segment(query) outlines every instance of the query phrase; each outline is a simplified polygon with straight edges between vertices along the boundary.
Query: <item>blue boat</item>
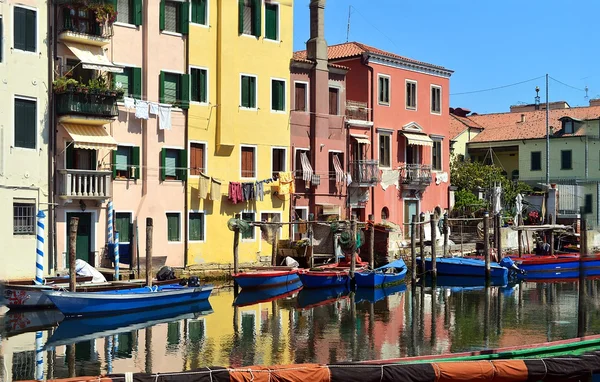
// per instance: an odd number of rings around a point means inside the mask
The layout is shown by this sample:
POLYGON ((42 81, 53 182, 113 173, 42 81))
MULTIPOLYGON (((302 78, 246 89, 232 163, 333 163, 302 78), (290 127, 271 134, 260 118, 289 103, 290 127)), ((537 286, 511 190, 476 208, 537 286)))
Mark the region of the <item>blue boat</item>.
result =
POLYGON ((518 258, 512 257, 519 268, 525 271, 525 274, 519 277, 529 280, 541 280, 579 278, 580 267, 583 268, 585 277, 600 276, 600 256, 594 255, 595 256, 583 257, 580 265, 579 256, 558 257, 548 256, 533 256, 525 258, 518 258))
POLYGON ((327 288, 343 286, 344 287, 349 287, 350 281, 349 272, 349 268, 322 268, 324 269, 303 270, 298 273, 299 276, 304 288, 327 288))
MULTIPOLYGON (((478 287, 485 288, 486 284, 486 277, 468 277, 470 276, 459 277, 444 275, 438 275, 435 283, 437 287, 478 287)), ((498 278, 490 277, 490 286, 494 286, 499 287, 507 285, 507 283, 503 277, 496 277, 498 278)), ((433 281, 431 275, 426 275, 423 279, 425 286, 430 287, 433 285, 433 281)))
POLYGON ((374 303, 394 294, 401 293, 405 292, 407 288, 406 284, 402 283, 393 285, 385 286, 381 288, 360 288, 356 290, 355 295, 355 300, 357 303, 363 301, 367 301, 371 303, 374 303))
POLYGON ((282 285, 270 288, 250 290, 242 289, 241 291, 235 299, 232 305, 239 307, 254 305, 260 303, 269 302, 291 296, 299 292, 302 287, 302 284, 299 279, 296 282, 289 284, 282 285))
POLYGON ((308 309, 320 306, 328 305, 342 299, 347 299, 350 292, 348 287, 345 285, 327 288, 311 289, 302 289, 298 295, 297 302, 299 309, 308 309))
POLYGON ((405 263, 401 258, 374 270, 362 270, 355 273, 355 277, 356 287, 361 288, 377 288, 385 285, 398 284, 403 280, 407 272, 407 268, 405 263))
MULTIPOLYGON (((485 277, 485 261, 476 259, 453 257, 455 258, 436 258, 436 266, 438 275, 456 276, 485 277)), ((490 262, 490 274, 491 278, 499 279, 503 280, 504 284, 508 284, 508 269, 503 267, 495 262, 490 262)), ((431 258, 425 258, 424 264, 420 256, 417 260, 418 267, 429 273, 432 269, 431 258)))
POLYGON ((127 313, 105 316, 68 317, 61 322, 46 343, 44 349, 50 349, 61 346, 132 331, 163 323, 178 321, 184 319, 195 319, 213 312, 212 307, 207 299, 196 303, 170 306, 138 312, 127 313))
POLYGON ((298 272, 298 268, 282 267, 271 267, 267 268, 253 268, 234 274, 233 277, 236 283, 243 289, 252 289, 269 288, 274 286, 290 284, 299 281, 298 272))
POLYGON ((110 314, 144 310, 150 310, 157 306, 171 306, 179 304, 185 304, 207 300, 211 293, 213 286, 192 287, 176 285, 167 285, 123 290, 88 293, 52 291, 45 292, 58 309, 66 316, 110 314))

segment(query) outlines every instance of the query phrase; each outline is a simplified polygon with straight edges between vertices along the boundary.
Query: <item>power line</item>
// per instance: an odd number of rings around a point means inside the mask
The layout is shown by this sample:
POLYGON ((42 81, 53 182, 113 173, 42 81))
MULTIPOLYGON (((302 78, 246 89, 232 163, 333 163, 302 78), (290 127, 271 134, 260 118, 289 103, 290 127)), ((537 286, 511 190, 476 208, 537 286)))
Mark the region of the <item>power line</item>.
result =
POLYGON ((545 76, 541 76, 527 80, 514 83, 510 84, 496 87, 492 88, 478 90, 465 92, 455 93, 449 94, 452 96, 470 94, 485 92, 497 90, 514 86, 534 81, 546 77, 545 76))
POLYGON ((556 82, 564 86, 571 88, 575 90, 579 90, 580 91, 585 92, 585 89, 580 88, 567 84, 556 79, 552 77, 549 78, 556 82))
POLYGON ((396 43, 396 42, 383 32, 375 25, 365 16, 355 7, 352 5, 350 5, 351 9, 355 10, 358 14, 362 16, 371 26, 383 36, 391 42, 396 48, 400 49, 400 48, 396 43))

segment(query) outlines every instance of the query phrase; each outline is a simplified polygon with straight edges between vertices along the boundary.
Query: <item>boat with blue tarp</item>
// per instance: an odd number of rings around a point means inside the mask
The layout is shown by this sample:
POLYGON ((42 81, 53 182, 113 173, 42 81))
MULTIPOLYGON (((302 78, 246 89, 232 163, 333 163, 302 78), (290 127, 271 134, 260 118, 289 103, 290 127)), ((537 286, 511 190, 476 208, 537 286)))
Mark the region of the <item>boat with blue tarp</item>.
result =
POLYGON ((243 289, 252 289, 269 288, 275 286, 288 284, 297 282, 299 280, 298 273, 298 268, 294 267, 282 267, 264 267, 250 268, 233 275, 233 278, 238 285, 243 289))
POLYGON ((372 270, 362 270, 359 272, 355 273, 356 288, 377 288, 385 285, 398 284, 403 280, 407 272, 407 267, 405 263, 402 259, 398 259, 388 264, 372 270))
MULTIPOLYGON (((437 258, 436 263, 437 275, 456 276, 485 277, 486 273, 485 261, 481 260, 468 258, 453 257, 451 258, 437 258)), ((508 269, 505 267, 495 262, 490 262, 490 274, 491 278, 503 280, 505 284, 508 283, 508 269)), ((425 272, 430 272, 432 269, 432 263, 431 258, 425 258, 424 262, 422 258, 418 257, 417 262, 418 266, 425 272)))

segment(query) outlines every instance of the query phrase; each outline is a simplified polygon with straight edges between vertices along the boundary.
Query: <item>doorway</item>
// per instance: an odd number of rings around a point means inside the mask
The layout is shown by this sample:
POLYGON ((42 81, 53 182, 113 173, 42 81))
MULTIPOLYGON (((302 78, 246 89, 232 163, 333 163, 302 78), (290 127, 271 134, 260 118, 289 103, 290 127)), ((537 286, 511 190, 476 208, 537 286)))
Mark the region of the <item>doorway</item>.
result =
MULTIPOLYGON (((417 216, 417 221, 419 216, 419 200, 404 200, 404 223, 409 224, 412 220, 413 215, 417 216)), ((406 238, 410 238, 412 233, 412 226, 408 225, 409 228, 405 231, 406 233, 406 238)))
MULTIPOLYGON (((94 256, 91 256, 92 232, 92 213, 67 213, 66 216, 67 238, 67 258, 70 251, 69 228, 70 220, 73 216, 79 218, 76 243, 76 258, 88 262, 90 265, 95 266, 94 261, 94 256)), ((68 259, 67 261, 67 268, 68 266, 68 259)))
POLYGON ((406 141, 406 164, 419 164, 420 162, 420 156, 421 146, 417 145, 413 145, 409 144, 408 139, 406 141))

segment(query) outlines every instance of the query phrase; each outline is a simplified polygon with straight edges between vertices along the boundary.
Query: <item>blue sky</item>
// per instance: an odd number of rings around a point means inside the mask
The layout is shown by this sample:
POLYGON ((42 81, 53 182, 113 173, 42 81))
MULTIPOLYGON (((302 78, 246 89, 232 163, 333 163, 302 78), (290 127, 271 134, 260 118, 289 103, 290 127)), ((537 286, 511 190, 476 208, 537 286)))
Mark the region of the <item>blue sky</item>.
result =
MULTIPOLYGON (((326 40, 330 45, 346 42, 348 11, 351 5, 350 41, 358 41, 411 58, 444 66, 455 71, 451 78, 450 101, 452 107, 464 107, 480 113, 509 111, 509 105, 534 102, 536 84, 540 89, 541 98, 544 103, 545 78, 498 90, 461 95, 457 94, 513 84, 549 74, 553 78, 575 88, 550 80, 550 101, 565 100, 572 106, 588 105, 584 88, 589 87, 589 98, 600 98, 600 51, 598 47, 600 1, 586 0, 561 1, 557 0, 506 0, 500 1, 478 0, 435 0, 419 1, 397 0, 326 0, 326 40)), ((294 50, 305 50, 305 42, 309 37, 309 0, 295 0, 294 50)))

